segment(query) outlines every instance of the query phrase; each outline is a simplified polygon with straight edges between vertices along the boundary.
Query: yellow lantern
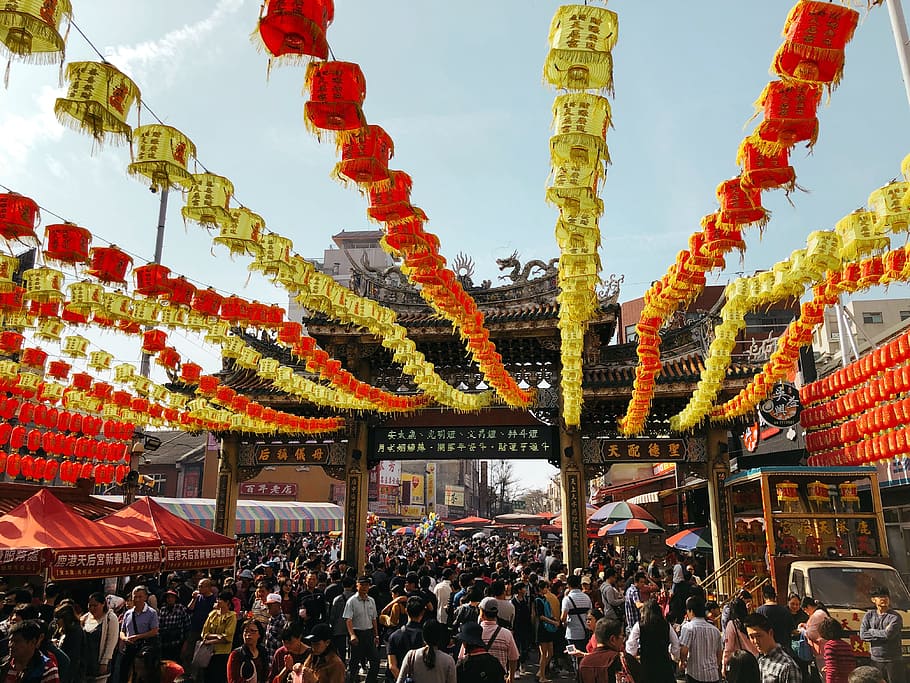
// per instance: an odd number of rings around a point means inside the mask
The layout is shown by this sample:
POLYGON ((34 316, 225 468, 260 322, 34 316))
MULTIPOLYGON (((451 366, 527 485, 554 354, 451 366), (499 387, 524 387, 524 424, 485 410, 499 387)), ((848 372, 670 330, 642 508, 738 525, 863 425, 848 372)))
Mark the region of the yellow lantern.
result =
POLYGON ((275 233, 270 233, 263 236, 260 245, 260 250, 249 267, 250 270, 257 270, 268 276, 274 276, 288 271, 291 266, 291 255, 293 248, 293 241, 275 233))
POLYGON ((888 248, 891 241, 877 229, 875 213, 863 210, 857 210, 842 219, 835 224, 835 230, 840 235, 842 244, 841 255, 844 260, 853 261, 882 251, 888 248))
POLYGON ((27 63, 38 64, 49 64, 63 62, 65 47, 65 38, 61 29, 64 19, 70 21, 72 12, 70 0, 45 1, 39 0, 6 0, 0 10, 0 43, 11 58, 15 58, 27 63))
POLYGON ((0 363, 0 379, 9 380, 16 379, 19 373, 19 364, 11 360, 2 360, 0 363))
POLYGON ((588 93, 569 93, 555 98, 553 109, 553 126, 556 134, 550 139, 551 158, 554 165, 568 163, 590 168, 601 163, 609 164, 609 156, 606 141, 606 132, 611 123, 611 114, 609 102, 606 98, 588 93))
POLYGON ((34 316, 25 311, 17 311, 5 314, 3 317, 3 323, 4 327, 14 330, 23 330, 34 326, 34 316))
POLYGON ((62 333, 66 325, 60 318, 46 318, 41 320, 35 333, 36 338, 48 341, 60 341, 62 333))
POLYGON ((3 254, 0 254, 0 293, 8 292, 14 289, 18 285, 12 280, 19 266, 19 258, 3 254))
POLYGON ((105 316, 115 321, 132 319, 132 298, 121 292, 105 292, 102 296, 102 310, 105 316))
POLYGON ((58 383, 45 381, 41 386, 38 396, 39 401, 52 404, 62 399, 64 392, 64 386, 58 383))
POLYGON ((70 284, 67 288, 69 299, 68 308, 78 314, 87 315, 97 310, 103 310, 104 306, 104 289, 102 285, 93 282, 85 281, 70 284))
POLYGON ((41 267, 28 270, 23 273, 23 281, 25 289, 24 299, 37 301, 41 303, 58 302, 63 300, 64 296, 61 290, 64 279, 63 272, 50 268, 41 267))
POLYGON ((131 315, 133 321, 145 326, 155 326, 158 321, 161 309, 160 303, 152 299, 145 299, 137 298, 132 301, 131 315))
POLYGON ((195 331, 200 331, 208 328, 210 324, 209 318, 204 314, 197 311, 190 311, 187 315, 185 324, 188 329, 195 331))
POLYGON ((109 420, 120 420, 120 408, 116 405, 112 403, 107 403, 102 407, 101 414, 102 418, 109 420))
POLYGON ((180 306, 169 305, 161 307, 160 314, 160 320, 163 325, 169 328, 185 327, 187 322, 188 315, 187 308, 180 306))
POLYGON ((546 197, 547 201, 560 208, 567 208, 576 212, 589 212, 599 210, 602 214, 602 203, 598 203, 597 193, 601 178, 601 170, 596 167, 586 168, 572 164, 561 164, 553 166, 551 186, 547 190, 546 197))
POLYGON ((192 181, 185 205, 182 210, 184 220, 193 221, 205 226, 219 226, 233 222, 234 218, 231 213, 229 206, 235 188, 229 179, 212 173, 193 174, 192 181))
POLYGON ((264 379, 276 379, 278 368, 280 364, 277 359, 269 358, 261 358, 258 365, 257 375, 264 379))
POLYGON ((814 279, 818 280, 824 277, 824 271, 839 270, 842 264, 840 253, 842 245, 840 235, 836 232, 829 230, 827 231, 815 231, 809 234, 807 239, 806 258, 806 264, 814 266, 814 279))
POLYGON ((72 62, 67 65, 66 75, 69 82, 67 97, 57 99, 54 109, 61 124, 89 133, 99 142, 131 140, 131 129, 126 120, 132 106, 140 97, 139 89, 132 80, 108 63, 88 62, 72 62))
POLYGON ((110 369, 113 359, 113 355, 108 352, 101 350, 97 351, 92 351, 89 355, 89 359, 88 366, 93 369, 100 371, 110 369))
POLYGON ((175 409, 180 410, 184 409, 187 405, 189 401, 189 397, 184 394, 173 392, 171 392, 169 398, 169 406, 175 409))
POLYGON ((114 367, 114 381, 121 384, 126 384, 131 383, 136 374, 136 367, 125 362, 114 367))
POLYGON ((153 383, 149 378, 139 375, 134 375, 132 379, 131 383, 138 395, 145 397, 149 395, 153 383))
POLYGON ((258 368, 261 357, 261 354, 248 345, 244 345, 239 356, 235 361, 235 367, 246 369, 255 370, 258 368))
MULTIPOLYGON (((245 345, 241 338, 234 336, 229 336, 222 343, 222 356, 225 358, 235 359, 239 358, 245 345)), ((210 340, 207 336, 206 341, 210 340)))
POLYGON ((208 334, 205 335, 204 340, 208 343, 219 345, 224 344, 229 338, 229 323, 226 321, 217 320, 208 324, 208 334))
POLYGON ((74 358, 83 358, 87 357, 87 349, 89 342, 89 340, 78 335, 72 335, 64 339, 63 344, 62 353, 67 356, 74 358))
POLYGON ((260 243, 265 225, 264 218, 241 206, 241 208, 230 210, 231 221, 219 224, 220 234, 212 240, 216 243, 227 246, 232 255, 241 255, 245 254, 254 255, 260 251, 260 243))
POLYGON ((40 376, 31 372, 19 372, 18 379, 16 386, 20 392, 33 392, 37 390, 42 380, 40 376))
POLYGON ((187 170, 188 160, 196 157, 196 147, 189 138, 180 131, 170 126, 158 124, 153 124, 139 127, 134 130, 133 161, 128 167, 129 175, 148 177, 152 190, 176 185, 189 186, 192 181, 192 175, 187 170))
POLYGON ((149 398, 156 402, 161 403, 167 402, 171 392, 165 387, 154 382, 149 389, 149 398))
POLYGON ((618 19, 617 14, 607 9, 586 5, 567 5, 559 7, 551 23, 549 35, 550 48, 544 65, 544 79, 557 88, 569 90, 612 89, 613 81, 613 64, 611 52, 616 43, 618 35, 618 19))
POLYGON ((875 222, 877 230, 882 233, 890 232, 894 233, 907 232, 910 224, 910 210, 903 203, 904 198, 910 190, 910 182, 901 182, 895 181, 872 192, 869 197, 867 202, 870 209, 876 216, 875 222))

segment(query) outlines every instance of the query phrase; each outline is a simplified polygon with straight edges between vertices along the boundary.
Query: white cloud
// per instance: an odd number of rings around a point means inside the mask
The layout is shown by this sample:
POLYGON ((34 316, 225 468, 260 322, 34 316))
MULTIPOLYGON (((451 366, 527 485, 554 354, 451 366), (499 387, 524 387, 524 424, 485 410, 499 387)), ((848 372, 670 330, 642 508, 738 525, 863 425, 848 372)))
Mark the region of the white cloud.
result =
POLYGON ((27 108, 27 113, 18 113, 9 109, 0 111, 0 131, 2 131, 2 144, 0 144, 0 166, 6 176, 17 175, 17 171, 25 167, 31 149, 37 145, 49 142, 55 142, 61 138, 64 129, 58 122, 54 113, 54 105, 56 98, 64 94, 64 90, 45 86, 32 98, 32 105, 27 108))
MULTIPOLYGON (((222 21, 241 8, 246 0, 219 0, 213 12, 205 18, 192 24, 188 24, 167 33, 158 40, 141 42, 135 45, 126 45, 106 47, 103 51, 109 61, 132 78, 139 79, 146 75, 152 66, 158 65, 163 60, 171 60, 187 48, 198 45, 202 39, 214 32, 222 21)), ((161 71, 156 67, 155 72, 161 71)))

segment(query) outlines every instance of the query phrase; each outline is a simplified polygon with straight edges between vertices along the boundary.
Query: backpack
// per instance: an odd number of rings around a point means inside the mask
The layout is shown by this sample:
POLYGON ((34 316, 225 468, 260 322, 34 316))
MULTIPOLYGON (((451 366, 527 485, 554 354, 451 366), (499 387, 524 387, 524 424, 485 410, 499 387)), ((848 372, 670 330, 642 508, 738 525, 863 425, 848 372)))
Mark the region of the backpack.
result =
POLYGON ((456 664, 457 683, 503 683, 506 673, 499 661, 494 656, 486 653, 467 656, 456 664))
POLYGON ((472 622, 477 622, 479 618, 480 614, 479 606, 472 605, 469 603, 461 606, 456 610, 453 626, 456 630, 461 624, 472 622))

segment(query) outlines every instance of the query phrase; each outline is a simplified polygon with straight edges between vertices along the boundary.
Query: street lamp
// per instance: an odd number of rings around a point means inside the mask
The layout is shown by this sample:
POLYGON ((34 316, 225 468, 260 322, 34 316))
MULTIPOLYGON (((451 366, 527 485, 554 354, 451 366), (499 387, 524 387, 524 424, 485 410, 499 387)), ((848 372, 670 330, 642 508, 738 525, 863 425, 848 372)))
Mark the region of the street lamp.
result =
POLYGON ((145 455, 144 436, 140 435, 139 437, 135 437, 130 449, 130 470, 124 479, 122 486, 124 501, 124 505, 130 505, 135 499, 135 495, 139 485, 139 466, 145 462, 145 455))

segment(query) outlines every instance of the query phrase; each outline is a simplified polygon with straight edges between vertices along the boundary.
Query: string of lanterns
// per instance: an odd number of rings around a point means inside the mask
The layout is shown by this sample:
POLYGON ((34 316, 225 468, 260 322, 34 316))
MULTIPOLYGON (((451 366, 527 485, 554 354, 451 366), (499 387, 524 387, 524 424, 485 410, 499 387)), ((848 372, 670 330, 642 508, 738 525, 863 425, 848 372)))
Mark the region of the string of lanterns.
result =
POLYGON ((752 225, 765 226, 769 215, 760 202, 762 191, 780 188, 790 191, 795 187, 795 172, 789 164, 789 151, 800 141, 812 146, 817 138, 818 122, 816 111, 823 90, 835 87, 842 77, 846 44, 851 40, 860 14, 851 8, 814 0, 799 0, 789 14, 784 27, 784 39, 773 60, 772 71, 780 78, 769 83, 757 101, 762 120, 740 146, 737 160, 741 167, 741 175, 720 184, 716 190, 720 210, 703 218, 700 231, 690 236, 688 249, 681 251, 664 276, 650 287, 644 297, 644 308, 637 326, 639 362, 626 415, 618 421, 620 430, 625 435, 639 434, 644 428, 661 368, 659 330, 674 313, 694 299, 704 289, 706 272, 724 266, 724 256, 734 249, 746 250, 741 231, 752 225))
POLYGON ((605 209, 598 195, 609 161, 605 135, 611 124, 610 102, 601 93, 613 90, 612 51, 617 41, 618 16, 610 10, 586 5, 566 5, 558 8, 549 28, 549 48, 544 67, 544 80, 564 93, 556 97, 553 107, 553 135, 550 140, 551 172, 545 198, 560 210, 555 233, 560 252, 557 279, 560 291, 558 296, 561 370, 562 417, 567 427, 580 426, 583 400, 582 359, 585 332, 589 321, 598 309, 597 288, 601 266, 598 250, 600 243, 599 219, 605 209))
MULTIPOLYGON (((789 258, 777 263, 769 270, 747 278, 738 278, 725 289, 725 303, 721 311, 721 324, 715 328, 714 337, 705 359, 705 367, 691 399, 684 409, 671 419, 671 428, 678 430, 690 429, 699 423, 710 411, 724 381, 738 334, 746 327, 745 316, 749 312, 789 298, 799 299, 808 288, 823 283, 829 275, 853 264, 847 279, 852 280, 858 271, 857 284, 862 278, 862 266, 855 264, 858 258, 879 252, 890 245, 890 234, 907 233, 910 216, 910 182, 896 181, 872 191, 868 201, 871 211, 855 211, 838 222, 833 230, 812 232, 807 239, 806 248, 794 251, 789 258)), ((910 154, 903 164, 910 173, 910 154)), ((894 267, 900 270, 900 263, 893 263, 894 267)), ((809 313, 816 313, 813 306, 809 313)))

